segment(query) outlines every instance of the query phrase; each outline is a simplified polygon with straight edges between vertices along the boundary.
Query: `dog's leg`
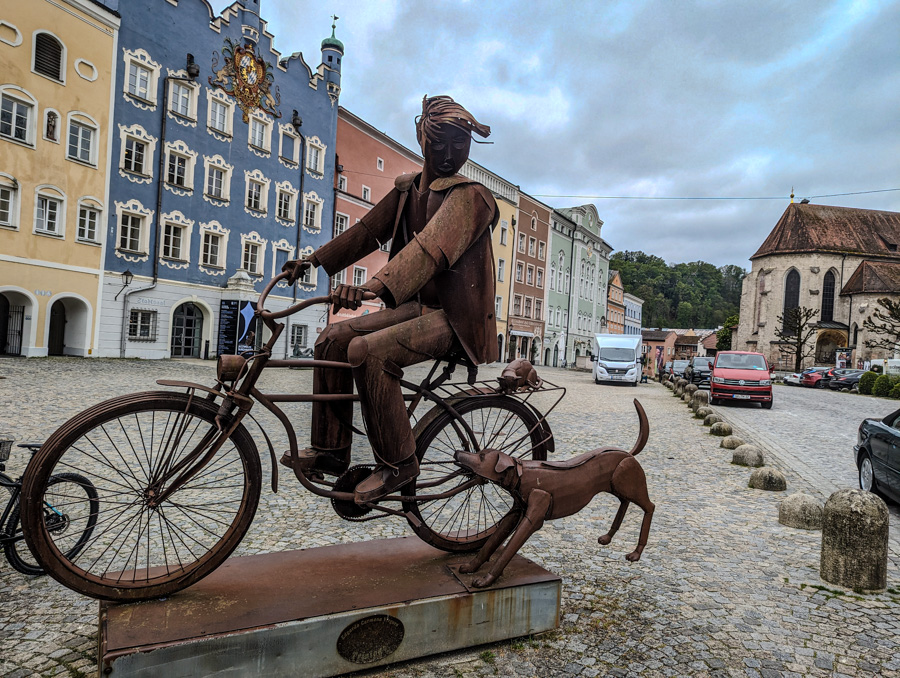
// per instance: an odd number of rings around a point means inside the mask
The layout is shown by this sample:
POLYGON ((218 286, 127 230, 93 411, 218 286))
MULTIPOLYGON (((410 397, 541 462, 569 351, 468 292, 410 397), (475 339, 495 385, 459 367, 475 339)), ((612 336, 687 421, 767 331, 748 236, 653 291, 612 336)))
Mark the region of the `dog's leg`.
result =
POLYGON ((465 574, 476 572, 484 563, 488 561, 493 554, 512 532, 522 518, 522 511, 512 511, 504 517, 498 525, 494 533, 490 537, 472 560, 460 566, 459 572, 465 574))
POLYGON ((611 541, 613 537, 619 529, 629 506, 629 500, 619 496, 620 502, 620 506, 608 533, 598 538, 598 543, 601 545, 608 545, 611 541))
POLYGON ((509 541, 501 551, 499 556, 490 569, 489 573, 474 580, 472 584, 474 588, 483 588, 489 586, 498 579, 508 563, 530 536, 542 526, 546 515, 552 503, 552 498, 550 494, 542 490, 532 490, 528 497, 528 503, 524 515, 518 524, 509 541))
POLYGON ((602 544, 607 544, 620 526, 629 502, 635 502, 644 512, 637 548, 625 556, 628 561, 634 562, 640 559, 643 550, 647 543, 650 526, 655 507, 647 492, 646 477, 640 464, 633 458, 629 457, 622 460, 614 472, 611 479, 611 489, 620 499, 622 503, 609 533, 598 540, 602 544))

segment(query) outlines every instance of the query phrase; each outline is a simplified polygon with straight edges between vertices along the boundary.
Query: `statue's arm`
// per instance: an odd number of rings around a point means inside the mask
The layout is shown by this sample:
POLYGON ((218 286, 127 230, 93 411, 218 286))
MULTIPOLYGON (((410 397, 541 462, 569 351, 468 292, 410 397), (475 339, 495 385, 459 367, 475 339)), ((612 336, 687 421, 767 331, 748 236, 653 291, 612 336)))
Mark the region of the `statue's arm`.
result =
POLYGON ((453 266, 456 262, 493 222, 497 204, 487 189, 478 184, 465 184, 452 189, 435 215, 422 230, 379 271, 372 278, 372 285, 383 285, 384 291, 380 295, 388 305, 399 305, 408 300, 437 275, 453 266))
POLYGON ((376 250, 391 237, 399 203, 400 192, 394 188, 362 219, 344 232, 316 250, 315 259, 328 275, 332 275, 376 250))

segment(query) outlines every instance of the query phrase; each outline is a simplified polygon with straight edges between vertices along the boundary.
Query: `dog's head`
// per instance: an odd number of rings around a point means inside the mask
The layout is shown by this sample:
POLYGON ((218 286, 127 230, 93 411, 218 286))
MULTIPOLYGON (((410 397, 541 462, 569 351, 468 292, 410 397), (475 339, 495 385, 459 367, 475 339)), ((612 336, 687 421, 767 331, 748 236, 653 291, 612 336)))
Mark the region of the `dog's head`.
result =
POLYGON ((487 448, 477 453, 470 453, 459 450, 455 452, 455 460, 462 466, 472 471, 477 475, 502 485, 512 484, 514 478, 518 475, 518 471, 509 471, 518 468, 516 460, 499 450, 487 448))

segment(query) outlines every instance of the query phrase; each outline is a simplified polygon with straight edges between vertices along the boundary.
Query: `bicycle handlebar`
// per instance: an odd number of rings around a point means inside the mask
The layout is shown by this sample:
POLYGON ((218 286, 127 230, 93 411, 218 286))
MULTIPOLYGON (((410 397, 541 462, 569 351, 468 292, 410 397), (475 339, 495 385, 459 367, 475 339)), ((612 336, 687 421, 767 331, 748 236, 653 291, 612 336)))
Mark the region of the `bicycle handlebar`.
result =
MULTIPOLYGON (((290 277, 290 272, 282 272, 271 280, 261 294, 257 302, 257 313, 265 320, 273 320, 280 319, 298 312, 313 305, 323 303, 331 303, 332 299, 331 295, 315 297, 303 300, 287 308, 280 311, 265 311, 264 304, 268 296, 277 283, 290 277)), ((363 296, 363 300, 370 300, 378 297, 371 292, 365 292, 363 296)))

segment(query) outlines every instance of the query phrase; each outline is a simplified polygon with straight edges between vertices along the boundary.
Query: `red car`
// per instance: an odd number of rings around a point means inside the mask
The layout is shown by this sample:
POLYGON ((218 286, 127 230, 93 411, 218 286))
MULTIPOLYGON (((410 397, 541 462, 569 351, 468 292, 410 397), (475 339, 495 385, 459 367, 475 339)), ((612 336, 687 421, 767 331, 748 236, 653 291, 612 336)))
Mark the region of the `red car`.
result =
POLYGON ((830 369, 826 367, 816 367, 802 375, 800 383, 803 387, 823 388, 833 375, 829 373, 833 372, 833 368, 830 369))
POLYGON ((772 383, 771 372, 775 369, 768 364, 764 356, 760 353, 737 351, 721 351, 716 354, 715 361, 712 366, 710 385, 710 403, 715 406, 727 401, 745 400, 744 401, 760 402, 763 408, 770 409, 773 403, 772 383))

